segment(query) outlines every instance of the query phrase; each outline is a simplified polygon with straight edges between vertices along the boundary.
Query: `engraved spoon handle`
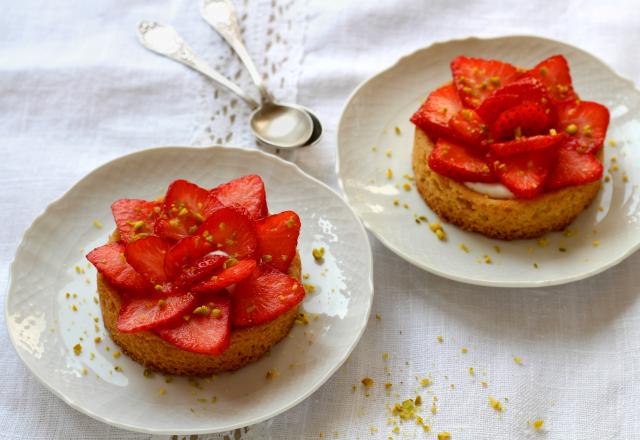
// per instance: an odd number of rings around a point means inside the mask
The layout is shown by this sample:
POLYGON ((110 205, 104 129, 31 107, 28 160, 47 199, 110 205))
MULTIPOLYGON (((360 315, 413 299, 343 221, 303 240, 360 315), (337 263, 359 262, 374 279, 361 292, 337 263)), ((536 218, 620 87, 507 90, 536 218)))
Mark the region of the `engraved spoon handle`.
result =
POLYGON ((138 35, 140 43, 146 48, 156 53, 181 63, 202 74, 241 98, 254 110, 258 107, 258 103, 241 89, 238 85, 229 80, 196 55, 195 53, 171 26, 161 24, 156 22, 142 21, 138 26, 138 35))
POLYGON ((202 0, 201 5, 201 14, 205 21, 211 26, 223 37, 236 53, 248 71, 254 83, 258 89, 263 103, 268 102, 272 102, 273 98, 267 89, 264 82, 248 52, 242 40, 241 34, 235 10, 232 3, 228 0, 202 0))

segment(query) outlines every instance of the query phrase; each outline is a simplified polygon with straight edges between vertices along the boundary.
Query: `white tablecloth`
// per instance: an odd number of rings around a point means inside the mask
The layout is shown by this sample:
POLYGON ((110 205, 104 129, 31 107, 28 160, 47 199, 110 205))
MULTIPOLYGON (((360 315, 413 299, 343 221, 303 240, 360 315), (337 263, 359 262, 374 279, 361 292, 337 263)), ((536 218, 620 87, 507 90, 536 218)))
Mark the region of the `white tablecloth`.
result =
MULTIPOLYGON (((436 438, 436 432, 449 431, 454 439, 640 439, 640 287, 639 254, 595 278, 561 287, 517 290, 473 287, 441 279, 410 266, 372 239, 376 264, 374 312, 365 335, 347 363, 308 400, 272 420, 231 435, 252 438, 436 438), (428 409, 436 394, 437 415, 426 411, 433 432, 424 434, 414 423, 403 423, 398 434, 392 432, 388 405, 416 395, 416 378, 431 377, 434 384, 422 394, 428 409), (367 397, 362 388, 351 390, 366 375, 376 382, 367 397), (487 403, 488 395, 501 399, 504 411, 497 413, 487 403), (543 429, 535 433, 527 421, 544 419, 543 429), (393 393, 384 393, 383 382, 393 383, 393 393)), ((250 79, 218 36, 199 18, 195 0, 115 0, 67 1, 25 0, 3 3, 0 26, 0 286, 7 283, 9 266, 22 233, 41 210, 90 170, 115 157, 151 146, 224 144, 256 146, 247 129, 248 110, 225 92, 216 92, 206 80, 182 67, 144 51, 133 36, 136 22, 144 18, 173 23, 199 53, 246 88, 250 79)), ((295 100, 316 110, 327 130, 320 144, 289 156, 307 172, 337 187, 334 172, 336 124, 345 99, 359 82, 416 48, 438 41, 471 35, 536 34, 575 44, 603 59, 619 72, 640 84, 640 8, 635 0, 510 2, 506 1, 405 1, 383 0, 374 2, 238 0, 246 42, 275 95, 284 100, 295 100)), ((72 410, 33 379, 11 348, 4 325, 0 329, 0 438, 61 439, 150 438, 109 427, 72 410)))

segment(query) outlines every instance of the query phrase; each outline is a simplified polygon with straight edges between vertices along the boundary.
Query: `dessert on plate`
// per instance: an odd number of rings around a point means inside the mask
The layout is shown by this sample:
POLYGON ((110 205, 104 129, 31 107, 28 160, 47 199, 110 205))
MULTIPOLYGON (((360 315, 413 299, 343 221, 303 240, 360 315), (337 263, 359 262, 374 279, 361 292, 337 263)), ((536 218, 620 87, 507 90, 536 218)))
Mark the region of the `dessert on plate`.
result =
POLYGON ((86 257, 98 269, 98 292, 104 323, 115 343, 133 359, 150 368, 167 374, 199 376, 237 369, 258 359, 289 333, 298 313, 298 306, 304 297, 304 290, 300 280, 301 267, 297 244, 301 224, 296 212, 288 211, 269 215, 264 184, 258 175, 248 175, 207 190, 185 180, 176 180, 170 184, 164 197, 154 201, 123 199, 115 201, 111 208, 117 226, 108 243, 91 251, 86 257))
POLYGON ((489 237, 508 240, 538 237, 549 231, 564 229, 588 206, 598 193, 603 172, 602 149, 609 122, 609 110, 597 102, 581 101, 573 87, 568 63, 562 55, 555 55, 542 61, 531 69, 518 68, 506 62, 459 56, 451 62, 453 80, 434 90, 410 120, 416 125, 412 159, 418 191, 431 209, 444 219, 464 229, 480 233, 489 237))

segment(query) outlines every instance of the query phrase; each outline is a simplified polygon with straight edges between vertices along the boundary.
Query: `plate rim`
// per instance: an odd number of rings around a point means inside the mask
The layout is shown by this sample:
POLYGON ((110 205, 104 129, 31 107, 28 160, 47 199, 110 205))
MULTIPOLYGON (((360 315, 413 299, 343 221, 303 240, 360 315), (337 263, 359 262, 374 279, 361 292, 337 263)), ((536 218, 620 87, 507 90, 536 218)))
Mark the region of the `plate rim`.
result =
MULTIPOLYGON (((407 54, 400 56, 397 60, 360 82, 350 94, 342 107, 336 133, 336 142, 337 148, 335 168, 338 184, 345 200, 352 206, 352 203, 346 191, 340 165, 341 135, 343 129, 345 113, 352 102, 364 87, 377 78, 397 67, 407 59, 415 56, 419 53, 441 45, 478 41, 483 42, 517 38, 539 40, 569 47, 574 50, 594 59, 607 69, 611 75, 624 82, 636 92, 640 94, 640 87, 631 79, 618 73, 608 64, 599 57, 572 44, 546 37, 532 34, 507 34, 495 36, 472 36, 435 41, 430 44, 416 49, 407 54)), ((430 266, 417 258, 413 258, 395 246, 379 231, 360 215, 354 206, 355 211, 366 228, 389 250, 406 261, 419 268, 446 279, 466 284, 487 287, 510 288, 536 288, 563 285, 589 278, 605 271, 619 264, 640 249, 640 241, 611 261, 597 268, 568 277, 550 280, 520 282, 516 281, 510 282, 482 279, 472 279, 444 272, 430 266)))
POLYGON ((282 407, 247 422, 237 423, 222 428, 181 430, 180 434, 187 435, 210 434, 234 430, 259 423, 277 416, 299 404, 308 398, 330 379, 347 360, 359 343, 368 325, 371 313, 375 293, 373 275, 373 257, 371 245, 367 232, 360 217, 355 210, 340 193, 318 179, 302 170, 298 165, 275 155, 254 148, 219 145, 215 144, 201 147, 191 146, 159 146, 142 149, 111 159, 96 167, 78 180, 58 197, 49 203, 32 221, 22 234, 9 267, 7 286, 5 290, 4 312, 5 324, 12 348, 28 371, 47 389, 66 404, 77 411, 98 421, 125 430, 154 435, 169 435, 176 434, 175 430, 149 428, 144 426, 121 423, 87 409, 54 387, 34 371, 17 346, 9 321, 9 302, 17 269, 17 257, 25 245, 25 238, 44 217, 71 192, 83 182, 105 168, 118 162, 127 160, 133 157, 165 150, 193 150, 199 152, 221 150, 234 151, 240 154, 253 154, 278 162, 333 193, 353 215, 367 250, 363 260, 369 270, 368 282, 365 287, 369 292, 364 319, 355 333, 356 337, 343 356, 300 396, 282 407))

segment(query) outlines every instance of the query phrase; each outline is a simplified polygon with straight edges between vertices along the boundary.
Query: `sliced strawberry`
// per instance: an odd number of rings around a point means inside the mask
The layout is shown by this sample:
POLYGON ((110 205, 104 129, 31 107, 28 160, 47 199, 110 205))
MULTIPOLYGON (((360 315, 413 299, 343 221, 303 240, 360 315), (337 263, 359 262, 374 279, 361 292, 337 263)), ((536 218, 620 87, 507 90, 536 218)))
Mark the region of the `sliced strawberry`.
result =
POLYGON ((204 257, 208 254, 216 250, 212 244, 199 235, 193 235, 182 239, 168 249, 164 262, 164 270, 170 280, 174 279, 179 276, 183 270, 194 265, 196 261, 204 257))
POLYGON ((260 176, 256 175, 247 175, 222 184, 210 191, 214 194, 223 205, 240 205, 248 211, 252 220, 257 220, 264 217, 268 214, 265 186, 260 176))
POLYGON ((446 135, 450 133, 449 122, 452 116, 462 109, 462 103, 461 103, 456 90, 452 83, 447 83, 431 93, 427 99, 417 112, 411 117, 411 122, 428 134, 434 141, 442 135, 446 135))
POLYGON ((112 213, 120 236, 120 240, 127 243, 139 238, 147 236, 153 233, 155 223, 160 211, 160 203, 136 199, 119 199, 111 205, 112 213))
POLYGON ((488 131, 487 126, 477 112, 471 109, 462 109, 454 115, 449 121, 449 125, 452 131, 452 135, 468 145, 484 150, 482 142, 486 140, 488 131))
POLYGON ((567 135, 561 134, 554 135, 541 135, 529 137, 522 137, 516 140, 499 143, 494 143, 490 144, 491 151, 498 157, 510 156, 511 155, 530 151, 534 151, 556 146, 567 140, 567 135))
POLYGON ((226 268, 221 272, 211 277, 210 279, 192 287, 191 291, 200 293, 209 292, 214 292, 219 291, 231 285, 242 281, 251 275, 256 268, 257 264, 255 260, 249 259, 241 260, 235 264, 226 268))
POLYGON ((235 207, 226 207, 216 210, 198 229, 196 234, 202 237, 205 241, 213 246, 213 250, 219 250, 224 252, 230 256, 237 259, 254 258, 257 251, 258 243, 255 228, 255 223, 251 220, 247 211, 237 206, 235 207))
POLYGON ((500 180, 516 197, 526 199, 535 197, 543 191, 546 178, 553 163, 557 155, 557 148, 552 147, 531 152, 527 152, 499 158, 491 153, 489 155, 489 160, 500 180))
POLYGON ((195 304, 199 304, 186 319, 182 319, 165 326, 159 327, 153 330, 164 340, 185 351, 210 355, 219 355, 229 347, 231 330, 230 325, 231 302, 227 296, 211 294, 201 299, 195 304))
POLYGON ((142 292, 148 291, 151 287, 144 277, 140 274, 129 264, 125 258, 125 244, 119 243, 110 243, 99 247, 91 251, 86 257, 107 280, 111 284, 118 289, 122 289, 127 291, 142 292))
POLYGON ((237 284, 232 294, 232 325, 242 327, 258 325, 272 320, 299 304, 304 297, 304 288, 297 280, 265 264, 260 264, 249 278, 237 284))
POLYGON ((557 162, 546 183, 547 189, 558 189, 569 186, 587 184, 598 180, 602 177, 603 171, 603 164, 593 154, 585 153, 581 153, 573 148, 569 143, 560 147, 557 162))
POLYGON ((258 256, 262 262, 270 265, 281 271, 286 273, 296 253, 297 244, 301 225, 300 219, 296 213, 292 211, 286 211, 281 213, 269 216, 261 220, 256 223, 256 231, 258 239, 258 256))
POLYGON ((175 285, 186 288, 191 286, 194 284, 199 282, 212 275, 228 260, 227 256, 220 254, 208 254, 198 260, 193 264, 183 268, 175 281, 175 285))
POLYGON ((476 182, 497 182, 496 176, 495 176, 485 162, 482 155, 458 143, 441 138, 437 142, 434 148, 428 158, 429 167, 434 171, 442 175, 447 176, 459 181, 476 182))
POLYGON ((579 151, 593 153, 602 147, 606 134, 609 123, 610 117, 608 109, 604 106, 595 102, 582 101, 578 104, 570 104, 559 107, 558 116, 558 128, 571 136, 571 144, 579 151))
POLYGON ((561 55, 555 55, 544 60, 525 73, 525 77, 532 77, 543 83, 550 98, 555 102, 575 101, 578 97, 573 88, 570 72, 567 60, 561 55))
POLYGON ((178 319, 185 314, 192 311, 196 303, 196 298, 193 294, 185 292, 174 292, 165 296, 153 295, 148 296, 130 295, 122 295, 122 299, 120 311, 117 322, 117 327, 120 332, 126 333, 130 333, 147 330, 173 321, 178 319))
POLYGON ((551 104, 543 84, 535 78, 526 77, 517 80, 497 89, 489 96, 485 99, 477 109, 478 114, 489 124, 493 123, 502 112, 524 101, 531 101, 542 105, 546 111, 551 112, 551 104))
POLYGON ((162 213, 160 219, 156 222, 155 232, 162 237, 176 240, 193 234, 197 228, 204 220, 205 205, 208 200, 208 191, 192 183, 185 180, 176 180, 170 184, 164 199, 162 207, 162 213))
POLYGON ((479 106, 485 98, 498 88, 510 83, 518 77, 518 70, 512 64, 494 60, 488 60, 476 58, 470 58, 463 56, 459 56, 451 62, 451 69, 454 79, 455 86, 457 90, 461 100, 466 107, 475 108, 479 106))
POLYGON ((164 269, 164 261, 169 245, 162 239, 156 236, 149 236, 127 244, 125 251, 125 256, 128 263, 147 280, 154 285, 159 285, 169 280, 164 269))
POLYGON ((544 107, 540 104, 529 101, 525 101, 501 113, 491 127, 490 131, 491 137, 494 141, 502 141, 509 140, 523 136, 534 136, 544 133, 548 130, 550 123, 550 119, 544 107))

